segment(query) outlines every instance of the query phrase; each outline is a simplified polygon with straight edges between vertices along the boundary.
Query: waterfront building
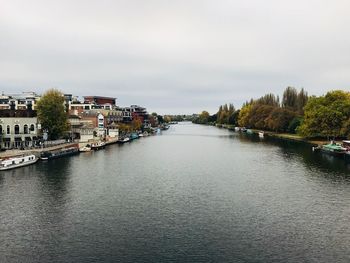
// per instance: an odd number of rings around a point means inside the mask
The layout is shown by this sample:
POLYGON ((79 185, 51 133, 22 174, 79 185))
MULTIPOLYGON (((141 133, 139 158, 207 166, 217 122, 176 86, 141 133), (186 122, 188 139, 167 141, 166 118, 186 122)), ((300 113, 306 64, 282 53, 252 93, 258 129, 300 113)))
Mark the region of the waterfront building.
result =
POLYGON ((76 115, 70 115, 68 119, 68 121, 70 124, 71 130, 74 137, 74 138, 79 139, 80 142, 87 142, 94 139, 94 136, 95 128, 93 124, 93 120, 89 119, 82 119, 80 116, 76 115))
POLYGON ((40 100, 40 96, 38 95, 34 92, 24 92, 20 94, 5 94, 3 93, 0 97, 0 110, 25 110, 29 109, 30 110, 34 110, 36 109, 37 101, 40 100))
POLYGON ((139 119, 143 125, 144 128, 148 128, 150 127, 150 123, 148 119, 148 116, 147 109, 138 105, 131 105, 130 107, 126 107, 122 108, 124 122, 129 122, 135 119, 139 119))
POLYGON ((0 143, 1 148, 7 148, 5 149, 16 148, 20 148, 36 146, 40 139, 38 136, 38 122, 37 118, 36 111, 30 109, 20 110, 8 109, 0 110, 0 134, 1 138, 0 143))

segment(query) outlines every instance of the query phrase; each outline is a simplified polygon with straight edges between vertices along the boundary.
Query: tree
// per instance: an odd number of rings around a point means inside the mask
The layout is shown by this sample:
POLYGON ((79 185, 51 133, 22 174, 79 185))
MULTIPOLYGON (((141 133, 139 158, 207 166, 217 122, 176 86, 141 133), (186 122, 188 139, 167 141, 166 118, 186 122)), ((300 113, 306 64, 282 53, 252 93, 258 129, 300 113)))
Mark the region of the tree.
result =
POLYGON ((232 112, 230 116, 229 117, 229 122, 227 122, 231 125, 235 125, 234 126, 238 125, 238 119, 240 111, 241 110, 237 110, 233 112, 232 112))
POLYGON ((67 119, 67 113, 65 112, 65 108, 64 104, 65 100, 63 94, 59 90, 51 89, 45 92, 37 104, 37 111, 38 119, 41 124, 43 130, 48 130, 49 139, 53 140, 57 139, 62 136, 64 132, 68 130, 69 125, 67 119))
POLYGON ((273 110, 265 121, 266 123, 268 128, 274 131, 279 132, 286 132, 291 122, 295 117, 296 116, 295 112, 285 108, 282 108, 278 107, 273 110))
POLYGON ((172 121, 170 116, 166 115, 164 117, 164 122, 168 123, 172 121))
POLYGON ((200 124, 207 124, 209 119, 210 115, 207 111, 202 111, 202 112, 199 116, 199 120, 198 120, 200 124))
POLYGON ((296 111, 298 108, 298 94, 296 88, 292 87, 287 87, 283 94, 282 105, 282 107, 287 108, 289 108, 296 111))
POLYGON ((302 88, 298 94, 297 101, 297 109, 299 114, 302 115, 304 114, 304 108, 307 103, 308 99, 308 93, 302 88))
POLYGON ((303 118, 299 116, 295 117, 294 118, 289 124, 287 131, 290 133, 297 133, 298 130, 303 120, 303 118))
POLYGON ((240 126, 244 127, 249 125, 249 121, 251 113, 252 105, 253 104, 245 104, 241 109, 238 116, 238 122, 239 126, 240 126))
POLYGON ((141 129, 142 125, 142 121, 138 118, 134 118, 131 123, 131 126, 132 130, 137 131, 141 129))
POLYGON ((347 121, 349 120, 350 112, 350 93, 338 90, 329 92, 324 96, 318 97, 311 97, 308 101, 304 109, 304 121, 297 131, 302 135, 308 137, 314 137, 318 136, 325 137, 333 137, 333 138, 347 135, 350 132, 347 129, 347 121))
POLYGON ((274 109, 278 107, 270 105, 265 105, 253 104, 251 108, 250 115, 248 123, 249 123, 248 127, 260 129, 268 129, 268 124, 267 126, 266 120, 274 109))
POLYGON ((261 105, 267 105, 277 107, 279 106, 279 99, 278 95, 277 98, 274 94, 270 93, 268 94, 267 94, 254 101, 253 103, 261 105))

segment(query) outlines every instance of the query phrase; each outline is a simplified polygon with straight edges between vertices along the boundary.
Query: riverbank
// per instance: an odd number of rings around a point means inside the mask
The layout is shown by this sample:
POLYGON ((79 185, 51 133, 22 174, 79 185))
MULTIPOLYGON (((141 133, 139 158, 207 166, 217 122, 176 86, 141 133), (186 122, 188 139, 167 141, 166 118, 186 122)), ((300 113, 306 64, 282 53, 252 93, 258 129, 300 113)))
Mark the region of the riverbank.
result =
POLYGON ((21 155, 34 154, 37 156, 40 156, 40 153, 43 151, 51 152, 52 151, 56 151, 61 149, 75 146, 78 143, 65 143, 59 145, 42 148, 36 148, 23 150, 15 149, 11 150, 7 150, 4 152, 0 152, 0 158, 9 158, 21 155))
MULTIPOLYGON (((276 138, 280 139, 285 140, 300 142, 306 143, 311 145, 312 146, 319 146, 328 143, 328 141, 327 140, 313 139, 308 139, 304 137, 300 136, 296 134, 284 133, 280 133, 269 131, 250 129, 250 130, 253 134, 257 134, 262 131, 264 132, 264 136, 276 138)), ((228 129, 234 131, 236 126, 223 124, 224 125, 215 125, 216 127, 228 129)))
MULTIPOLYGON (((92 143, 96 144, 103 143, 105 147, 106 146, 119 143, 119 137, 111 137, 104 140, 97 140, 86 142, 75 142, 63 143, 53 146, 47 146, 28 149, 23 150, 17 149, 8 150, 1 152, 0 153, 0 159, 4 159, 16 157, 23 155, 28 155, 33 154, 40 158, 41 154, 44 152, 48 154, 56 153, 60 151, 63 151, 68 148, 78 148, 78 149, 82 148, 87 145, 91 145, 92 143)), ((155 132, 153 133, 147 134, 147 136, 141 136, 137 135, 136 137, 130 138, 129 142, 135 140, 133 139, 138 139, 142 137, 146 137, 150 135, 154 135, 157 133, 155 132)), ((169 127, 162 129, 165 130, 169 128, 169 127)))

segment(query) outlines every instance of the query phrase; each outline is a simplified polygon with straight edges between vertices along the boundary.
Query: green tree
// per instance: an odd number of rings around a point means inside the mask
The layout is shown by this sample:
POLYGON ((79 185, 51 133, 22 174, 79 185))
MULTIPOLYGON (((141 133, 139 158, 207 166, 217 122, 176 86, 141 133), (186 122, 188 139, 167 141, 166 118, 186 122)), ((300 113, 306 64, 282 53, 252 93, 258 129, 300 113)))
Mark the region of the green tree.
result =
POLYGON ((303 118, 299 116, 295 117, 294 117, 290 123, 289 123, 287 131, 290 133, 297 133, 298 130, 303 120, 303 118))
POLYGON ((64 132, 68 130, 69 126, 67 119, 67 113, 65 112, 65 108, 64 104, 65 100, 63 94, 59 90, 51 89, 45 92, 37 104, 37 112, 38 118, 43 130, 48 130, 49 139, 53 140, 57 139, 62 136, 64 132))
POLYGON ((302 135, 308 137, 314 137, 318 136, 325 137, 333 137, 333 138, 347 135, 349 132, 347 128, 347 124, 350 114, 350 93, 338 90, 329 92, 325 96, 317 97, 311 97, 304 108, 304 119, 302 124, 297 131, 302 135))

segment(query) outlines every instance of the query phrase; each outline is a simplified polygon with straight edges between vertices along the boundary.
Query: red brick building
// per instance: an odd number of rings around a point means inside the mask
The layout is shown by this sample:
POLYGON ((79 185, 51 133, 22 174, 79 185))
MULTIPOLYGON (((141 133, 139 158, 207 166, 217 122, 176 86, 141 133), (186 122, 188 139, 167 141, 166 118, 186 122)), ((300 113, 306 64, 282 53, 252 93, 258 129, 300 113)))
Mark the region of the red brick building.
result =
POLYGON ((110 104, 114 106, 116 105, 116 98, 111 97, 95 96, 84 96, 84 102, 87 103, 94 103, 99 105, 110 104))

